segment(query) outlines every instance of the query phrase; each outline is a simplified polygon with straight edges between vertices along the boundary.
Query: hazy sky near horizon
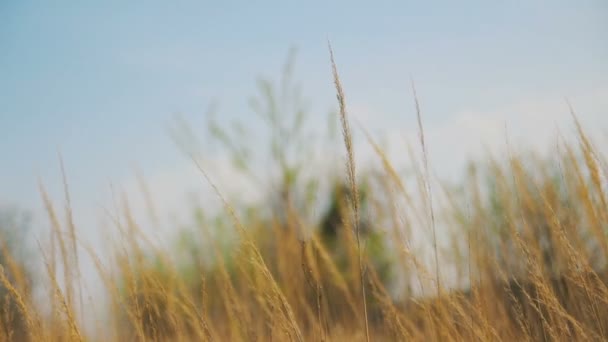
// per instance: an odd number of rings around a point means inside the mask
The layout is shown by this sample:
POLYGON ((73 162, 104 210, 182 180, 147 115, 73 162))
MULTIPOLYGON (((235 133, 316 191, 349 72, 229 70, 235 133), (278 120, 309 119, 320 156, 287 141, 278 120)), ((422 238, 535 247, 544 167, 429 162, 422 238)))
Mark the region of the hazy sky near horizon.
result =
POLYGON ((317 2, 159 2, 108 1, 95 4, 84 2, 3 1, 0 6, 0 204, 12 203, 34 211, 41 209, 37 181, 39 176, 54 197, 61 198, 61 179, 57 154, 60 150, 67 168, 75 210, 88 213, 106 198, 109 183, 132 183, 133 165, 137 165, 167 204, 200 182, 189 161, 182 156, 167 134, 167 127, 176 112, 203 128, 205 111, 214 100, 219 102, 218 116, 225 121, 236 118, 257 129, 247 99, 256 92, 255 79, 261 75, 277 79, 290 47, 297 47, 296 76, 316 118, 322 118, 336 106, 326 42, 331 39, 351 113, 375 133, 395 142, 416 131, 409 77, 415 80, 422 107, 435 169, 452 170, 471 152, 505 140, 502 130, 507 123, 510 133, 536 142, 550 138, 556 124, 568 125, 568 111, 563 98, 571 99, 586 127, 603 130, 608 125, 608 2, 596 1, 424 2, 317 2))

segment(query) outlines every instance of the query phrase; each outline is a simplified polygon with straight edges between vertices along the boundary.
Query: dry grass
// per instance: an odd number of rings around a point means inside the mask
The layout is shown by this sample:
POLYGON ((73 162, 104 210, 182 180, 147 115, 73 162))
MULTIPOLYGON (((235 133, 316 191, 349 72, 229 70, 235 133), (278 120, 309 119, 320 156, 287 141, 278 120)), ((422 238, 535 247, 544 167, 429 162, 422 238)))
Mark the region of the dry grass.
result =
MULTIPOLYGON (((217 220, 199 219, 192 231, 204 244, 195 244, 186 257, 177 258, 173 250, 155 247, 148 240, 126 204, 115 223, 121 234, 121 243, 114 246, 114 268, 106 268, 91 247, 78 241, 77 227, 73 224, 68 184, 63 168, 65 191, 65 224, 42 185, 41 192, 52 228, 52 249, 45 257, 51 314, 38 310, 19 276, 19 267, 8 254, 0 278, 8 300, 1 301, 6 309, 11 302, 24 325, 4 318, 0 338, 6 340, 59 341, 99 340, 174 341, 343 341, 453 341, 597 341, 608 339, 607 237, 608 208, 599 153, 576 120, 580 141, 579 147, 562 141, 560 151, 548 162, 536 157, 510 155, 507 161, 488 158, 485 163, 472 168, 458 192, 443 184, 442 206, 434 207, 429 168, 418 100, 416 104, 424 160, 419 174, 419 189, 410 189, 373 138, 363 129, 382 163, 375 173, 369 173, 368 214, 363 216, 362 182, 356 176, 353 139, 346 108, 346 102, 332 53, 331 64, 338 96, 339 114, 346 151, 346 192, 337 203, 339 218, 326 226, 311 221, 289 200, 278 214, 247 214, 231 205, 192 154, 192 160, 224 205, 225 213, 217 220), (108 293, 110 320, 101 328, 91 332, 84 328, 83 303, 78 257, 78 245, 89 253, 108 293), (412 232, 431 226, 431 252, 416 250, 411 239, 412 232), (213 231, 220 229, 234 232, 238 242, 226 247, 213 239, 213 231), (403 280, 396 286, 378 260, 381 251, 390 251, 390 270, 403 280), (451 237, 439 243, 439 234, 451 237), (60 286, 60 273, 64 278, 65 286, 60 286)), ((158 219, 152 197, 145 195, 151 215, 158 219)))

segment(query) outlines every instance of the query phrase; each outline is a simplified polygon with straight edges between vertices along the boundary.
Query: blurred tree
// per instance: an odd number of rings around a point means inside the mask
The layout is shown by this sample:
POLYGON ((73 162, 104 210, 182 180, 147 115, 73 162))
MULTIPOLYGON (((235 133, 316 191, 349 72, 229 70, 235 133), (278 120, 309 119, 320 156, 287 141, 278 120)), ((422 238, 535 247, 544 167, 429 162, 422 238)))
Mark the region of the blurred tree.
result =
POLYGON ((262 78, 257 81, 257 94, 249 100, 250 107, 262 125, 257 131, 247 131, 246 124, 236 121, 226 125, 220 125, 213 115, 210 115, 208 125, 211 136, 229 155, 235 168, 251 181, 255 182, 268 198, 265 208, 256 208, 256 210, 269 209, 270 215, 286 222, 290 211, 294 211, 303 219, 308 219, 317 204, 315 200, 319 190, 319 175, 309 168, 319 159, 319 153, 323 154, 324 159, 332 160, 331 156, 336 150, 329 144, 335 137, 337 116, 333 112, 328 113, 330 120, 325 130, 318 122, 319 116, 313 116, 309 106, 302 93, 301 85, 294 78, 296 50, 292 48, 289 52, 278 81, 262 78), (317 119, 314 123, 311 118, 317 119))
MULTIPOLYGON (((263 164, 266 175, 278 170, 277 178, 270 177, 271 185, 263 188, 270 189, 268 203, 257 203, 254 211, 263 212, 265 208, 271 207, 270 221, 278 218, 283 227, 295 227, 290 218, 296 217, 300 224, 294 225, 301 229, 303 225, 319 226, 320 233, 329 250, 344 249, 347 241, 344 235, 337 233, 342 229, 348 203, 352 200, 351 190, 342 177, 330 174, 323 174, 334 168, 316 170, 311 168, 317 150, 323 151, 325 164, 334 160, 339 160, 338 152, 330 147, 336 133, 338 117, 336 113, 329 112, 330 118, 325 135, 320 133, 319 125, 311 122, 311 115, 301 94, 301 87, 294 79, 295 49, 290 49, 279 83, 264 79, 258 81, 259 94, 250 101, 253 110, 266 125, 269 148, 257 155, 251 150, 252 142, 245 139, 250 133, 243 130, 244 124, 234 123, 231 130, 222 127, 211 119, 209 125, 213 137, 222 144, 231 155, 235 166, 247 175, 252 176, 250 165, 255 164, 253 158, 264 159, 269 156, 271 162, 263 164), (325 212, 320 218, 315 218, 310 214, 314 211, 325 212), (326 187, 326 196, 320 198, 321 185, 326 187), (323 185, 320 179, 326 180, 323 185)), ((362 213, 360 226, 372 267, 376 267, 382 280, 388 282, 391 277, 384 237, 373 228, 369 203, 370 182, 362 182, 359 186, 360 204, 362 213)), ((298 237, 303 238, 311 232, 298 231, 298 237)), ((333 255, 338 258, 339 252, 333 255)))

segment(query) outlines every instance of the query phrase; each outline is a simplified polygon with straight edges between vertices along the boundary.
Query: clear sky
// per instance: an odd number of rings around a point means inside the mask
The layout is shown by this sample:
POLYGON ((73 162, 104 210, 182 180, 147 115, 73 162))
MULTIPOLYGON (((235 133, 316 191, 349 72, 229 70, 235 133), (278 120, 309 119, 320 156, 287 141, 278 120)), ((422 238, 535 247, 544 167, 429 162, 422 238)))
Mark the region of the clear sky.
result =
POLYGON ((63 153, 76 208, 86 212, 101 202, 110 182, 130 182, 136 164, 167 199, 176 198, 199 179, 183 180, 191 167, 171 141, 165 129, 176 112, 202 126, 205 109, 215 100, 219 101, 221 119, 238 118, 256 127, 246 101, 255 91, 256 76, 278 77, 290 46, 298 48, 296 74, 315 113, 322 115, 336 107, 327 50, 327 38, 332 41, 351 113, 376 132, 396 141, 415 131, 410 78, 415 79, 429 133, 429 145, 438 169, 454 169, 454 162, 481 146, 480 139, 495 145, 504 140, 500 130, 508 122, 511 133, 525 137, 549 136, 556 123, 568 118, 563 97, 572 98, 584 123, 591 128, 606 127, 608 112, 608 2, 594 1, 424 2, 357 2, 353 1, 307 2, 122 2, 1 1, 0 11, 0 203, 14 203, 34 211, 41 208, 36 180, 39 175, 55 197, 61 198, 57 150, 63 153))

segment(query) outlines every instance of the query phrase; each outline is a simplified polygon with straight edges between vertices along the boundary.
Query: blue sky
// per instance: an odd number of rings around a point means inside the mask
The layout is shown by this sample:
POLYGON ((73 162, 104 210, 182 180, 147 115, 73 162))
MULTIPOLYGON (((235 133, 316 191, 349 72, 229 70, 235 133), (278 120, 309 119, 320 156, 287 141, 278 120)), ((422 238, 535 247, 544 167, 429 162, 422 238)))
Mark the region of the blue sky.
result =
MULTIPOLYGON (((158 179, 178 194, 187 190, 180 169, 188 164, 168 137, 166 128, 176 112, 202 127, 204 112, 212 101, 219 100, 222 121, 237 118, 257 128, 246 102, 255 92, 256 76, 278 76, 290 46, 298 48, 296 74, 316 115, 323 115, 335 106, 327 49, 327 37, 332 41, 351 112, 377 133, 396 137, 396 126, 412 133, 414 120, 409 80, 415 79, 432 140, 430 146, 440 154, 443 145, 454 145, 452 126, 472 130, 460 132, 470 138, 478 133, 490 139, 503 119, 511 117, 507 110, 541 108, 536 127, 553 127, 551 110, 560 111, 560 118, 564 117, 563 97, 573 97, 583 110, 581 117, 592 127, 606 116, 606 102, 602 100, 608 88, 608 4, 604 1, 533 1, 445 3, 379 2, 277 2, 273 3, 135 2, 72 3, 20 1, 3 1, 0 8, 0 202, 14 203, 35 211, 41 207, 36 182, 39 175, 54 195, 60 196, 57 150, 63 155, 77 208, 92 208, 102 199, 110 181, 119 183, 130 179, 136 164, 153 180, 158 179)), ((522 136, 534 131, 534 127, 521 127, 522 136)))

